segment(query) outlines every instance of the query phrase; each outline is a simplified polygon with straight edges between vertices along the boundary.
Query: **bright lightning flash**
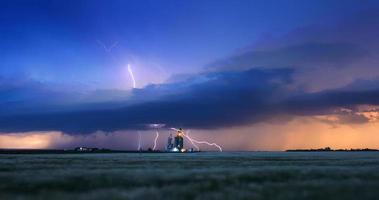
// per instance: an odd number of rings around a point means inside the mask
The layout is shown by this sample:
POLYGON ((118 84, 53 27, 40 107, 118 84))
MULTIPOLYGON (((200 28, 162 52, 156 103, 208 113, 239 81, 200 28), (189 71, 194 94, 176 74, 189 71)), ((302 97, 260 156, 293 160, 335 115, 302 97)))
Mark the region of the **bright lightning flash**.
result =
POLYGON ((159 132, 157 131, 156 130, 156 135, 154 141, 153 151, 154 150, 155 150, 157 145, 157 141, 159 136, 159 132))
POLYGON ((192 138, 189 137, 189 134, 190 130, 188 130, 186 134, 183 135, 188 139, 189 139, 189 140, 194 147, 199 151, 200 149, 198 145, 196 145, 192 139, 192 138))
POLYGON ((132 80, 133 86, 133 88, 136 88, 136 83, 132 69, 129 63, 128 66, 127 64, 129 74, 132 80))
MULTIPOLYGON (((200 144, 205 144, 210 146, 214 146, 218 148, 221 153, 223 151, 221 146, 215 143, 211 143, 206 141, 199 141, 194 139, 190 137, 189 137, 188 133, 186 134, 183 133, 185 137, 189 139, 192 144, 199 150, 199 147, 193 143, 200 144)), ((179 131, 179 130, 175 128, 171 128, 172 130, 179 131)))
POLYGON ((148 124, 148 127, 156 129, 156 135, 154 139, 154 143, 153 150, 155 150, 157 145, 157 141, 159 137, 159 134, 158 129, 163 127, 166 125, 164 124, 148 124))
POLYGON ((142 137, 140 132, 138 130, 138 137, 139 135, 138 140, 138 146, 137 150, 141 150, 141 141, 142 137))

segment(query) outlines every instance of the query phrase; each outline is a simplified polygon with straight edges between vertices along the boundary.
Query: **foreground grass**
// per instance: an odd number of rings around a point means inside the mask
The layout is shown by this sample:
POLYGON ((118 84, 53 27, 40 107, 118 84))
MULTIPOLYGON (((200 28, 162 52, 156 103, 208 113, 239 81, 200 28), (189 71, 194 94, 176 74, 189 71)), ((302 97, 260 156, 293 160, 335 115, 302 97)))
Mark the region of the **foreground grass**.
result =
POLYGON ((319 153, 315 152, 301 153, 246 153, 208 153, 186 154, 80 154, 40 155, 0 155, 0 199, 362 199, 378 199, 379 193, 379 153, 373 152, 331 152, 319 153))

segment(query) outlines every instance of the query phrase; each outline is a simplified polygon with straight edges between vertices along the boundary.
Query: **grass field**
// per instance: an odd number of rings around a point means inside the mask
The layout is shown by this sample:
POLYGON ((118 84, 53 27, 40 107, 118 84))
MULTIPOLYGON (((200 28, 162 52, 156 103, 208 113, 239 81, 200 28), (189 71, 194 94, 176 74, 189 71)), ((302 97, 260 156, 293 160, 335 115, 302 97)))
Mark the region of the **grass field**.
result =
POLYGON ((45 154, 23 155, 0 155, 0 199, 4 200, 9 199, 292 199, 379 199, 379 153, 374 152, 241 152, 234 153, 209 153, 175 154, 154 153, 150 154, 127 153, 111 154, 45 154))

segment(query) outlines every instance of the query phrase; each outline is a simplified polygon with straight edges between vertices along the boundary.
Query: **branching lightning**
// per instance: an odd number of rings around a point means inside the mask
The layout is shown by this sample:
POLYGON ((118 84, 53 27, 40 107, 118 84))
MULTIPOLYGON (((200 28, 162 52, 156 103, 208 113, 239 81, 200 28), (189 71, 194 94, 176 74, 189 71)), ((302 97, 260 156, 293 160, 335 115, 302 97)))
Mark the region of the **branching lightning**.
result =
POLYGON ((173 128, 169 128, 172 130, 177 131, 181 131, 179 129, 173 128))
POLYGON ((106 52, 112 52, 110 51, 118 45, 118 41, 114 42, 111 46, 107 47, 104 43, 99 40, 96 40, 96 41, 99 45, 103 47, 106 52))
POLYGON ((200 150, 199 146, 196 145, 192 139, 192 138, 189 137, 190 130, 188 130, 186 134, 183 135, 191 142, 191 143, 197 150, 198 152, 200 150))
POLYGON ((133 88, 136 88, 136 83, 132 69, 129 63, 127 66, 128 67, 128 71, 132 80, 133 86, 133 88))
MULTIPOLYGON (((214 146, 218 148, 221 153, 223 151, 222 148, 222 147, 215 143, 211 143, 206 141, 198 141, 196 140, 191 138, 190 140, 196 143, 201 144, 206 144, 210 146, 214 146)), ((187 137, 189 138, 188 135, 187 137)))
MULTIPOLYGON (((215 143, 211 143, 207 141, 199 141, 192 138, 188 135, 188 131, 187 134, 185 134, 183 133, 184 136, 189 139, 192 144, 199 150, 199 147, 193 143, 200 144, 205 144, 210 146, 214 146, 218 148, 221 153, 223 151, 221 146, 215 143)), ((172 130, 179 131, 179 130, 175 128, 171 128, 172 130)))

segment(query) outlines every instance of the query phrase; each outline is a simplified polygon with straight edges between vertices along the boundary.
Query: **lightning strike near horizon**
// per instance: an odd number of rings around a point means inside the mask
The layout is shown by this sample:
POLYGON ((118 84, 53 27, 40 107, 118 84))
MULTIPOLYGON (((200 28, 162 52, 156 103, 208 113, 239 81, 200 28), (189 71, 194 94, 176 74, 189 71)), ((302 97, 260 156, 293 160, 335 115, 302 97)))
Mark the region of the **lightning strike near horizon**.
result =
POLYGON ((199 146, 197 146, 194 142, 191 137, 189 137, 190 130, 188 130, 186 134, 183 135, 191 142, 191 143, 197 150, 198 152, 200 150, 199 146))
MULTIPOLYGON (((183 133, 184 136, 189 139, 192 144, 194 143, 201 144, 205 144, 210 146, 214 146, 218 148, 221 153, 223 151, 221 146, 215 143, 211 143, 207 141, 199 141, 192 138, 187 135, 189 134, 185 134, 183 133)), ((171 128, 172 130, 179 131, 179 130, 175 128, 171 128)), ((195 148, 197 145, 198 148, 197 144, 196 146, 194 144, 195 148)))
POLYGON ((138 130, 138 137, 139 135, 138 140, 138 146, 137 150, 141 150, 141 141, 142 137, 140 132, 138 130))
POLYGON ((155 150, 157 145, 157 141, 159 136, 159 132, 157 131, 156 130, 156 135, 154 141, 153 151, 154 150, 155 150))
POLYGON ((130 68, 130 64, 127 65, 129 74, 132 80, 133 85, 133 89, 136 88, 136 80, 135 80, 133 72, 131 66, 130 68))
POLYGON ((157 143, 158 137, 159 139, 159 134, 158 129, 163 127, 166 125, 164 124, 148 124, 148 127, 156 129, 156 135, 154 139, 154 143, 153 150, 156 150, 157 143))

